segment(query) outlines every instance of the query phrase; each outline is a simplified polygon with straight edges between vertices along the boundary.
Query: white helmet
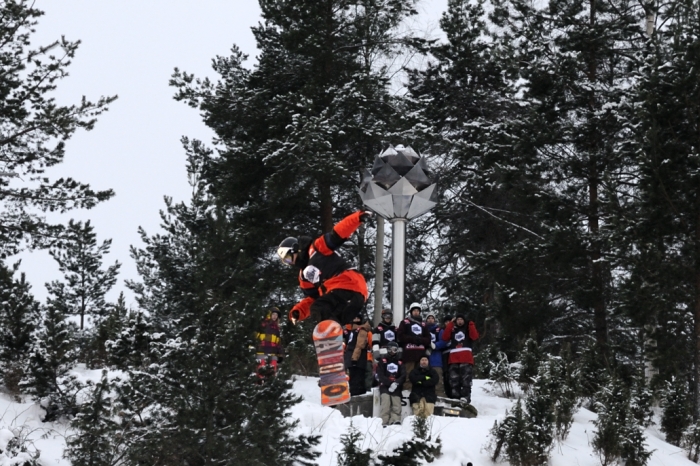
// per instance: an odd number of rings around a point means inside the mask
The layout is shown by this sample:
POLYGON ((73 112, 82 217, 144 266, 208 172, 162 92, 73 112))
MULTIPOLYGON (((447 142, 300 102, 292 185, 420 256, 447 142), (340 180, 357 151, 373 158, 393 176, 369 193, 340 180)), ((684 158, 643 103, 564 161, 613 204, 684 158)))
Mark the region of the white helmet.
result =
POLYGON ((410 313, 412 309, 416 308, 420 311, 422 312, 422 307, 420 303, 416 302, 413 302, 409 307, 409 313, 410 313))
POLYGON ((298 240, 292 237, 288 237, 283 240, 280 244, 278 248, 277 253, 280 258, 284 264, 291 266, 293 263, 293 255, 298 252, 299 247, 298 240))

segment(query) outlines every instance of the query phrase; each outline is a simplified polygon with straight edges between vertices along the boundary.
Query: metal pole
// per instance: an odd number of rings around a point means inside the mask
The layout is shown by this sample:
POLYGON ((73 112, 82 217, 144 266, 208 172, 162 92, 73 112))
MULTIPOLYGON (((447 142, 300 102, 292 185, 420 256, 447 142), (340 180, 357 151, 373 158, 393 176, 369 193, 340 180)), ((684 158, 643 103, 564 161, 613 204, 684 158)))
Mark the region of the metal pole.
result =
POLYGON ((377 216, 376 250, 375 253, 376 258, 375 263, 375 287, 373 323, 375 328, 381 322, 381 312, 383 305, 383 279, 384 257, 384 218, 377 216))
POLYGON ((403 218, 394 218, 392 221, 392 293, 391 305, 394 319, 394 324, 398 326, 404 317, 405 276, 405 240, 406 224, 407 220, 403 218))

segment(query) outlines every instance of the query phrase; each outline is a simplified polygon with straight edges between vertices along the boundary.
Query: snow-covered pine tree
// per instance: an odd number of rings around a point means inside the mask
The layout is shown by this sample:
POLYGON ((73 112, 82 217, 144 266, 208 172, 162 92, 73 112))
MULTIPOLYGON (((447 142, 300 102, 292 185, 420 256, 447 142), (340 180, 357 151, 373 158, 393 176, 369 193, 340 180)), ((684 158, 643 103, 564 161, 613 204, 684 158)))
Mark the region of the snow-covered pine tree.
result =
POLYGON ((671 380, 666 382, 661 399, 661 406, 663 410, 661 417, 660 427, 662 432, 666 435, 666 441, 676 446, 680 446, 683 435, 686 430, 691 424, 693 420, 692 415, 692 399, 687 380, 673 377, 671 380))
POLYGON ((145 247, 134 251, 139 271, 144 272, 142 283, 129 285, 136 291, 139 304, 154 320, 148 355, 142 366, 129 371, 129 381, 120 388, 125 420, 128 425, 128 461, 132 463, 207 464, 311 465, 317 455, 312 448, 318 438, 295 433, 296 422, 290 419, 290 407, 300 400, 290 392, 289 376, 283 365, 276 377, 269 377, 263 385, 255 375, 254 336, 269 299, 271 284, 261 281, 256 264, 247 260, 236 245, 239 235, 245 235, 231 219, 227 210, 214 204, 201 178, 202 154, 196 150, 188 153, 188 166, 193 193, 190 203, 173 204, 169 200, 162 215, 164 233, 153 236, 143 235, 145 247))
POLYGON ((70 460, 72 466, 118 466, 125 465, 127 439, 123 434, 125 427, 119 423, 113 399, 114 395, 114 385, 120 383, 119 379, 113 380, 108 379, 108 372, 104 369, 100 381, 96 383, 88 382, 82 396, 86 398, 80 405, 77 413, 71 424, 74 433, 67 438, 64 456, 70 460))
POLYGON ((643 65, 640 69, 634 102, 639 111, 632 148, 638 155, 638 198, 628 235, 634 240, 630 246, 631 258, 630 294, 637 297, 634 310, 646 316, 649 324, 654 326, 654 337, 657 342, 655 364, 664 380, 670 380, 672 376, 682 377, 688 361, 693 360, 694 418, 700 417, 700 348, 696 345, 700 334, 700 260, 700 213, 697 200, 700 195, 700 150, 697 144, 697 129, 700 118, 700 5, 697 0, 682 0, 669 5, 660 3, 655 12, 659 28, 653 31, 644 55, 643 65))
POLYGON ((651 426, 654 422, 654 413, 652 409, 652 405, 654 396, 648 384, 642 371, 637 371, 631 382, 630 395, 630 408, 633 415, 641 427, 645 428, 651 426))
POLYGON ((494 386, 500 391, 501 395, 508 398, 512 398, 514 395, 513 387, 517 382, 518 372, 516 367, 508 361, 507 355, 503 352, 499 352, 496 361, 490 361, 491 367, 489 371, 489 384, 494 386))
POLYGON ((575 365, 568 347, 565 347, 560 357, 550 357, 548 363, 548 369, 550 373, 550 380, 553 382, 551 386, 554 414, 554 432, 557 440, 561 442, 565 440, 573 423, 573 417, 580 406, 580 399, 578 393, 579 380, 576 371, 575 365))
POLYGON ((527 391, 534 382, 537 376, 540 365, 543 361, 544 356, 534 336, 532 334, 525 342, 517 358, 518 364, 518 371, 517 380, 523 391, 527 391))
MULTIPOLYGON (((616 247, 610 241, 610 229, 617 219, 618 198, 625 192, 628 168, 633 164, 628 155, 619 150, 626 134, 629 117, 619 109, 624 106, 629 90, 629 68, 634 65, 634 50, 643 44, 644 33, 641 27, 645 12, 635 1, 619 0, 604 3, 572 1, 540 3, 523 0, 495 0, 492 17, 497 27, 499 40, 512 44, 516 62, 520 64, 520 102, 524 109, 518 118, 501 127, 509 136, 510 164, 517 176, 531 182, 523 193, 533 199, 534 211, 523 211, 535 225, 536 240, 522 251, 524 257, 532 256, 538 268, 523 284, 530 290, 541 287, 537 300, 525 307, 532 323, 563 340, 593 335, 605 365, 611 365, 609 348, 610 302, 613 297, 610 271, 615 267, 616 247)), ((522 292, 516 287, 506 287, 508 293, 522 292)))
MULTIPOLYGON (((281 306, 292 305, 296 285, 292 276, 280 272, 279 263, 269 260, 270 248, 278 244, 285 236, 314 235, 331 230, 333 223, 358 207, 356 188, 359 184, 361 171, 371 166, 374 156, 384 149, 394 129, 397 116, 396 98, 390 88, 392 58, 409 42, 399 27, 413 13, 415 0, 304 0, 298 1, 260 0, 263 21, 252 30, 260 50, 252 69, 243 65, 246 58, 235 45, 230 55, 214 58, 214 69, 219 77, 218 81, 201 80, 177 70, 171 81, 178 91, 175 98, 201 110, 205 123, 215 131, 219 144, 216 152, 207 157, 202 175, 217 203, 224 208, 238 226, 236 250, 257 268, 258 277, 276 285, 281 306)), ((373 276, 372 254, 360 233, 356 250, 358 268, 369 278, 373 276)))
POLYGON ((123 370, 141 368, 148 357, 150 344, 153 332, 153 321, 140 310, 129 312, 121 332, 111 340, 107 340, 105 344, 108 365, 123 370))
POLYGON ((433 441, 430 431, 430 422, 427 417, 415 416, 412 424, 413 434, 413 438, 407 441, 386 455, 378 454, 377 463, 378 466, 419 466, 426 463, 431 463, 442 454, 442 444, 441 440, 438 436, 433 441))
POLYGON ((571 407, 570 402, 566 397, 571 395, 573 387, 569 386, 570 380, 558 378, 565 374, 561 358, 548 357, 539 365, 537 373, 529 390, 523 399, 519 399, 516 405, 501 423, 496 422, 490 433, 489 450, 494 461, 502 457, 515 466, 536 466, 548 464, 549 455, 553 446, 555 438, 564 439, 572 422, 575 403, 571 407))
POLYGON ((68 75, 67 69, 76 53, 79 43, 60 38, 52 43, 37 46, 33 37, 34 29, 43 12, 34 7, 35 3, 27 0, 15 0, 0 3, 0 62, 4 64, 0 79, 0 125, 3 129, 0 144, 2 167, 0 175, 0 257, 4 258, 15 253, 21 248, 23 240, 29 240, 36 246, 50 246, 61 228, 48 222, 42 213, 49 211, 63 212, 76 208, 89 208, 111 197, 112 191, 94 191, 87 185, 68 177, 53 180, 45 172, 46 168, 62 163, 65 153, 65 143, 79 129, 92 129, 98 117, 116 97, 101 98, 94 103, 85 98, 77 105, 59 105, 54 98, 54 91, 62 79, 68 75), (21 182, 12 181, 20 176, 21 182))
POLYGON ((372 449, 363 449, 358 445, 365 437, 351 424, 347 432, 340 436, 340 442, 342 446, 342 450, 338 454, 337 466, 370 466, 373 464, 372 457, 372 449))
POLYGON ((49 303, 43 310, 43 315, 41 324, 37 329, 32 339, 32 346, 29 352, 27 366, 24 376, 20 383, 21 389, 32 396, 46 412, 45 421, 51 421, 62 415, 73 415, 76 410, 76 393, 80 388, 80 384, 68 372, 74 367, 77 357, 77 353, 75 349, 75 337, 76 329, 74 325, 67 322, 66 316, 61 309, 49 303))
POLYGON ((19 394, 19 383, 25 372, 27 355, 31 345, 32 334, 39 323, 40 315, 40 306, 31 293, 31 286, 27 281, 23 272, 18 279, 14 277, 17 264, 11 268, 0 262, 0 369, 5 387, 10 393, 19 394))
POLYGON ((591 444, 595 453, 599 456, 602 466, 612 466, 623 460, 626 464, 637 466, 645 466, 652 452, 646 449, 644 432, 642 427, 635 417, 630 406, 630 391, 619 378, 614 377, 608 385, 604 386, 597 397, 596 410, 598 416, 593 422, 596 428, 591 444))
POLYGON ((96 326, 92 332, 93 337, 86 352, 88 367, 103 367, 108 364, 110 357, 109 351, 106 344, 116 339, 122 332, 128 320, 128 315, 129 311, 126 306, 126 302, 123 291, 121 292, 116 303, 108 303, 106 314, 98 321, 96 326))
POLYGON ((528 223, 529 199, 519 195, 527 184, 517 177, 511 154, 503 149, 508 143, 502 139, 508 133, 503 127, 520 112, 512 83, 518 78, 512 74, 510 46, 492 40, 483 1, 451 0, 439 23, 447 42, 437 42, 426 48, 428 66, 410 71, 402 136, 420 147, 425 145, 433 171, 440 174, 441 202, 430 215, 412 224, 409 244, 416 244, 421 250, 411 253, 412 262, 420 258, 420 273, 408 274, 409 287, 434 296, 443 291, 457 307, 468 311, 480 330, 490 312, 497 315, 498 321, 493 332, 487 332, 484 344, 497 342, 502 350, 512 353, 518 350, 515 343, 527 334, 544 315, 536 316, 531 312, 537 295, 537 310, 547 311, 540 303, 543 290, 527 295, 521 283, 537 276, 534 266, 521 251, 506 258, 509 239, 527 251, 527 230, 534 227, 528 223), (440 241, 434 241, 435 231, 440 231, 440 241), (514 262, 502 266, 509 259, 514 262))
POLYGON ((109 254, 112 240, 108 239, 98 245, 95 231, 89 220, 84 223, 70 220, 61 242, 50 250, 51 255, 57 263, 64 280, 47 283, 47 290, 52 296, 52 302, 63 309, 69 315, 75 315, 80 317, 79 330, 85 330, 85 317, 90 316, 96 319, 103 317, 108 312, 108 306, 105 300, 105 295, 115 285, 121 264, 118 261, 106 268, 102 269, 104 256, 109 254))

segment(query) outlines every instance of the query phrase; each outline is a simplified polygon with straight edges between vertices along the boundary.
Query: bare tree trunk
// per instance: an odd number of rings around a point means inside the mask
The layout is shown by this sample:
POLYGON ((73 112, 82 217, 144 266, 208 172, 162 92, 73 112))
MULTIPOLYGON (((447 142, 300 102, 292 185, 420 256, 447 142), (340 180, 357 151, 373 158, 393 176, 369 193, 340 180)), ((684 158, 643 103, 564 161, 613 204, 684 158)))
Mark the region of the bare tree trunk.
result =
POLYGON ((696 214, 695 247, 695 266, 694 277, 695 281, 694 326, 694 335, 696 344, 694 358, 695 372, 694 395, 695 407, 693 415, 695 420, 700 419, 700 196, 697 201, 698 205, 698 213, 696 214))
POLYGON ((331 190, 331 186, 328 179, 323 179, 319 181, 320 207, 320 214, 322 230, 324 232, 330 232, 334 226, 333 217, 333 210, 331 190))
MULTIPOLYGON (((600 229, 599 206, 599 193, 600 177, 598 171, 598 160, 600 153, 599 135, 596 128, 590 128, 589 159, 589 206, 588 221, 591 238, 590 262, 591 283, 593 287, 594 299, 593 307, 594 315, 593 321, 596 341, 605 359, 607 366, 607 346, 608 336, 604 281, 601 248, 599 240, 600 229)), ((592 53, 589 65, 589 82, 594 83, 597 79, 597 68, 596 55, 592 53)), ((596 0, 591 0, 590 15, 589 20, 592 27, 596 23, 596 0)), ((591 91, 589 102, 589 110, 592 115, 597 109, 594 91, 591 91)))

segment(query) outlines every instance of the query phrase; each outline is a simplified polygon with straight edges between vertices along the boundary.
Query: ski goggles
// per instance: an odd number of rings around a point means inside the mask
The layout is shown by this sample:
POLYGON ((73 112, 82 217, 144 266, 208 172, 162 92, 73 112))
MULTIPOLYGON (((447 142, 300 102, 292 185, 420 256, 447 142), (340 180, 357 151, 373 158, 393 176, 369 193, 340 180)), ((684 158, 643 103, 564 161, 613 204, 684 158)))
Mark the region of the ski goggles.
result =
POLYGON ((293 263, 293 255, 292 248, 288 247, 281 247, 280 249, 279 247, 277 253, 280 258, 282 262, 288 265, 292 265, 293 263))

